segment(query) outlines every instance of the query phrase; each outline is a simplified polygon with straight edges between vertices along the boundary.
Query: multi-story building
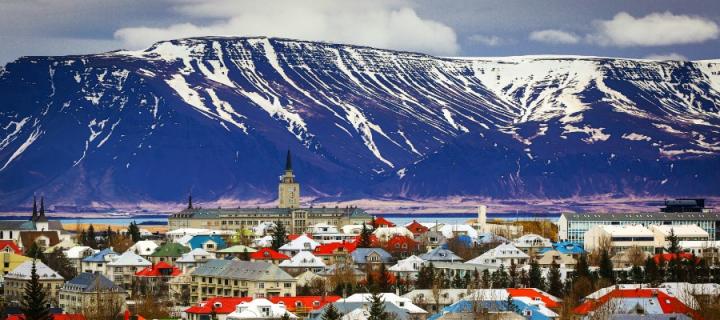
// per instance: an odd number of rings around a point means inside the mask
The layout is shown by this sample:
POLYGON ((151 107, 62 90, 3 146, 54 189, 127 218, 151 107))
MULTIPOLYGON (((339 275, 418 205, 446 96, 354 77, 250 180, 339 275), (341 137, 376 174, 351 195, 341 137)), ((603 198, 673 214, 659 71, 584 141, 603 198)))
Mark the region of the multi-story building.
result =
POLYGON ((655 240, 653 232, 641 225, 625 225, 596 225, 586 232, 584 239, 584 246, 585 250, 590 251, 597 249, 607 249, 613 254, 624 251, 633 247, 637 247, 647 252, 653 252, 655 247, 655 240))
POLYGON ((675 236, 678 241, 682 241, 686 245, 693 242, 702 243, 707 243, 710 238, 709 233, 696 225, 653 225, 648 228, 654 233, 655 243, 655 247, 658 248, 668 247, 669 245, 668 237, 672 234, 675 236))
POLYGON ((116 257, 112 261, 107 264, 107 273, 105 273, 109 279, 119 286, 122 287, 130 293, 133 288, 133 277, 135 273, 144 268, 152 265, 152 263, 139 255, 132 251, 129 250, 124 253, 116 257))
POLYGON ((307 227, 320 223, 338 226, 349 224, 356 224, 369 221, 371 217, 363 210, 356 207, 337 207, 332 208, 322 207, 300 207, 299 201, 300 195, 299 185, 296 181, 293 171, 290 153, 288 152, 284 174, 281 178, 278 188, 278 206, 274 208, 261 208, 209 209, 193 207, 190 201, 186 209, 169 217, 169 228, 172 230, 180 228, 203 228, 217 230, 239 230, 248 229, 266 222, 282 222, 291 233, 299 234, 304 233, 307 227))
MULTIPOLYGON (((31 272, 33 264, 32 260, 23 263, 9 273, 4 276, 4 302, 12 305, 19 304, 23 299, 26 287, 31 278, 31 272)), ((48 304, 54 306, 58 306, 58 291, 65 281, 63 277, 43 263, 39 261, 35 261, 36 272, 39 276, 39 281, 41 285, 47 289, 48 297, 48 304)))
POLYGON ((260 262, 233 260, 211 260, 196 268, 191 274, 191 301, 198 301, 217 296, 251 297, 260 298, 278 296, 293 296, 296 291, 296 280, 276 265, 264 262, 260 262))
POLYGON ((67 313, 82 313, 89 316, 94 315, 101 316, 105 313, 110 317, 114 317, 124 308, 127 295, 124 289, 114 283, 103 275, 98 273, 80 273, 79 275, 65 283, 59 291, 59 306, 67 313))
POLYGON ((2 267, 2 273, 3 275, 7 274, 16 268, 23 263, 31 259, 31 258, 14 253, 3 252, 0 253, 0 257, 2 257, 3 266, 2 267))
POLYGON ((708 233, 712 241, 720 239, 720 212, 704 208, 704 199, 679 199, 665 201, 666 206, 659 212, 631 213, 563 213, 558 221, 558 235, 559 239, 583 244, 585 232, 595 225, 614 225, 637 224, 647 227, 651 225, 697 225, 708 233))

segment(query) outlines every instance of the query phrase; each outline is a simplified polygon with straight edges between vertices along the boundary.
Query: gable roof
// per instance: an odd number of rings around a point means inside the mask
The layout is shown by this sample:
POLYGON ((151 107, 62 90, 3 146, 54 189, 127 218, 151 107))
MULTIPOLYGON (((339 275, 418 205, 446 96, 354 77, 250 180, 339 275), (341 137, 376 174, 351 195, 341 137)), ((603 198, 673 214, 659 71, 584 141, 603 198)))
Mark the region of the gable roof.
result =
POLYGON ((251 301, 254 298, 250 297, 213 297, 205 301, 189 308, 183 311, 186 313, 197 314, 211 314, 214 308, 215 314, 228 314, 234 311, 237 305, 243 302, 251 301))
POLYGON ((63 286, 63 290, 85 292, 110 291, 118 291, 116 292, 124 291, 124 288, 119 286, 103 275, 99 273, 84 272, 79 274, 74 278, 66 282, 63 286))
POLYGON ((113 258, 111 262, 108 263, 108 266, 148 266, 152 264, 151 262, 141 256, 137 254, 132 251, 128 251, 118 256, 113 258))
POLYGON ((501 244, 494 248, 489 250, 477 257, 466 262, 466 263, 471 264, 485 264, 482 260, 489 259, 517 258, 523 259, 527 259, 530 257, 512 244, 501 244))
POLYGON ((422 259, 426 261, 453 261, 462 262, 463 259, 450 250, 440 247, 436 247, 436 248, 419 256, 422 259))
POLYGON ((82 262, 100 262, 98 263, 106 262, 110 262, 104 258, 109 255, 117 255, 116 251, 115 253, 111 248, 106 248, 90 255, 82 259, 82 262))
POLYGON ((48 238, 48 246, 53 246, 60 242, 59 235, 57 231, 20 231, 20 242, 22 246, 25 250, 29 249, 39 236, 44 236, 48 238))
POLYGON ((377 216, 376 218, 375 216, 375 225, 372 227, 377 228, 383 226, 391 227, 395 227, 397 225, 396 224, 392 222, 381 216, 377 216))
POLYGON ((287 243, 279 248, 280 252, 281 251, 306 250, 311 251, 321 244, 304 234, 301 234, 296 238, 287 243))
POLYGON ((216 243, 218 249, 227 247, 223 238, 218 235, 195 235, 188 241, 188 245, 189 245, 191 249, 203 248, 203 245, 209 241, 212 241, 216 243))
POLYGON ((16 245, 14 241, 10 240, 0 240, 0 251, 7 252, 11 252, 17 254, 22 254, 22 250, 16 245))
MULTIPOLYGON (((29 280, 31 277, 31 272, 33 260, 29 260, 24 262, 18 266, 10 272, 3 277, 8 278, 25 280, 29 280)), ((58 273, 40 261, 38 259, 36 262, 36 272, 39 276, 41 280, 63 280, 64 278, 58 273)))
POLYGON ((508 294, 514 298, 519 297, 525 297, 530 298, 534 300, 539 300, 543 302, 548 308, 558 308, 561 306, 562 300, 558 298, 536 288, 509 288, 505 290, 507 290, 508 294))
POLYGON ((315 256, 309 251, 300 251, 300 252, 288 260, 283 261, 278 265, 281 267, 290 267, 288 268, 297 267, 302 267, 323 268, 327 265, 320 259, 315 256))
MULTIPOLYGON (((652 299, 651 305, 659 305, 659 309, 652 310, 644 309, 649 314, 653 313, 668 314, 676 313, 683 314, 692 314, 694 319, 699 317, 696 311, 690 308, 675 297, 668 294, 660 289, 648 288, 642 289, 638 288, 636 289, 615 289, 602 296, 597 299, 589 299, 574 309, 575 314, 585 315, 588 314, 604 305, 612 299, 616 299, 625 300, 631 302, 637 302, 638 298, 645 300, 652 299)), ((620 314, 620 312, 615 313, 620 314)))
POLYGON ((188 253, 191 249, 178 243, 165 243, 156 249, 156 251, 149 256, 154 257, 181 257, 183 253, 188 253))
POLYGON ((255 252, 251 253, 250 254, 250 258, 254 260, 285 260, 290 258, 286 255, 278 252, 270 248, 263 248, 255 252))
POLYGON ((246 252, 250 253, 258 251, 257 250, 257 249, 243 245, 235 245, 230 247, 229 247, 216 251, 218 253, 242 253, 246 252))
POLYGON ((350 253, 356 249, 356 243, 347 241, 343 241, 341 242, 334 242, 322 244, 314 249, 313 253, 317 256, 328 255, 332 255, 337 250, 341 249, 346 253, 350 253))
POLYGON ((387 263, 392 261, 393 257, 388 252, 383 249, 379 248, 356 248, 351 254, 352 259, 356 263, 367 263, 367 257, 371 254, 375 253, 379 255, 383 263, 387 263))
POLYGON ((405 225, 406 228, 416 235, 429 231, 429 228, 423 225, 415 220, 414 220, 410 223, 405 225))
POLYGON ((294 281, 294 278, 278 267, 276 265, 264 262, 254 261, 228 260, 222 260, 212 259, 197 267, 192 273, 192 275, 199 276, 208 276, 219 277, 242 280, 259 281, 294 281))
POLYGON ((161 261, 153 265, 146 267, 139 271, 135 273, 135 276, 142 277, 174 277, 178 276, 182 273, 181 270, 163 261, 161 261), (164 271, 162 270, 170 270, 168 271, 164 271))

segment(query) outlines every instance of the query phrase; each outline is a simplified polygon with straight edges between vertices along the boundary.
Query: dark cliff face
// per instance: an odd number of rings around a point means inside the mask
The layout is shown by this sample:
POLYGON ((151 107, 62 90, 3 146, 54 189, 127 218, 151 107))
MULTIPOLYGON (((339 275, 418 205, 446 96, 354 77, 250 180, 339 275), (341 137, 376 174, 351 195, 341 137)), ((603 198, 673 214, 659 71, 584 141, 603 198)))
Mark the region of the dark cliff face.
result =
POLYGON ((282 172, 285 149, 294 151, 294 167, 304 195, 344 198, 400 197, 425 198, 466 195, 500 198, 563 198, 598 195, 635 196, 719 195, 720 191, 720 62, 667 62, 577 57, 530 57, 453 59, 343 45, 260 38, 193 38, 158 43, 144 52, 116 52, 98 55, 23 58, 5 66, 0 75, 0 208, 20 206, 38 191, 57 204, 80 205, 180 201, 190 189, 199 200, 275 198, 277 177, 282 172))

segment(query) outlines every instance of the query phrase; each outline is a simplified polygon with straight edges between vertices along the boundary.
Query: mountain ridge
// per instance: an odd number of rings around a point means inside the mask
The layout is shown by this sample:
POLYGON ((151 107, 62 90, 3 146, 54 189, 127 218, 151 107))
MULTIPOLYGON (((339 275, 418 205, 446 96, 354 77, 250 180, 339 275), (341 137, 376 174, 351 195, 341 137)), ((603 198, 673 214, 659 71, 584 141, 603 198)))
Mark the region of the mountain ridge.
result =
POLYGON ((589 60, 518 57, 494 60, 451 58, 357 46, 261 37, 199 37, 158 42, 144 51, 117 51, 93 55, 21 58, 0 69, 0 94, 7 103, 0 107, 0 196, 0 206, 18 206, 38 191, 64 204, 80 204, 180 200, 190 191, 201 199, 274 197, 275 177, 280 171, 283 151, 289 148, 298 156, 297 172, 305 194, 359 198, 394 197, 488 196, 496 198, 535 197, 562 198, 606 193, 631 196, 716 195, 719 183, 711 169, 717 165, 720 148, 720 64, 713 62, 647 61, 593 57, 589 60), (493 168, 492 172, 476 170, 477 166, 493 168), (453 167, 453 162, 464 162, 464 167, 453 167))

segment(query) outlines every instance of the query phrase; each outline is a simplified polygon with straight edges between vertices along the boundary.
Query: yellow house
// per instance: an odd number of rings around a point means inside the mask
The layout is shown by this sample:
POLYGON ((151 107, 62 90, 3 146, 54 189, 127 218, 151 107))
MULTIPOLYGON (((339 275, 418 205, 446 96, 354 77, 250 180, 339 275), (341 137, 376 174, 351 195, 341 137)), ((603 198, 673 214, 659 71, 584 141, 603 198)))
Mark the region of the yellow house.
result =
POLYGON ((16 268, 21 264, 26 261, 30 260, 31 258, 20 255, 13 253, 5 252, 0 253, 3 262, 2 269, 2 274, 5 275, 16 268))

